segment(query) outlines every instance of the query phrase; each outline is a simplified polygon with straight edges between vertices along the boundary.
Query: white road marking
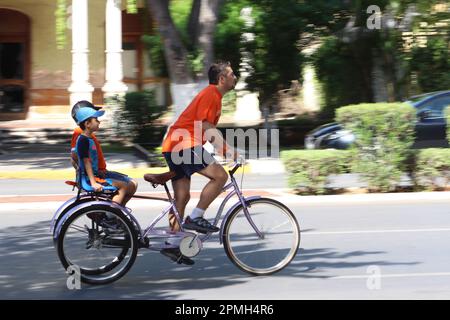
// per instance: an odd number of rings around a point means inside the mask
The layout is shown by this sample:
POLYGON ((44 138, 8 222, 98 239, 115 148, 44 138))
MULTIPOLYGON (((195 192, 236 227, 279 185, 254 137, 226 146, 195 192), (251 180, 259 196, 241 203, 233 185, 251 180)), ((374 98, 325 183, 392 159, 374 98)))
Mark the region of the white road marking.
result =
POLYGON ((446 232, 450 231, 450 228, 430 228, 426 229, 395 229, 373 230, 363 230, 341 231, 334 231, 312 232, 303 232, 302 235, 323 235, 346 234, 360 234, 383 233, 393 233, 416 232, 446 232))

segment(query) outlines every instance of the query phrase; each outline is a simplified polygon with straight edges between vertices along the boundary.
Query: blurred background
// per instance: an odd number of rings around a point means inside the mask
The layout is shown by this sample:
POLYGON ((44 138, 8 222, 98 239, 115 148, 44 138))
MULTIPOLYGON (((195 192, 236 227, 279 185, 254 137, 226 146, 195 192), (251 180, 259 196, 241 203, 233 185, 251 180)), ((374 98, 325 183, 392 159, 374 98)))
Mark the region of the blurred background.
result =
POLYGON ((0 0, 0 152, 65 152, 74 124, 69 115, 74 102, 84 99, 105 107, 106 116, 99 134, 107 152, 134 153, 152 165, 161 165, 159 146, 167 127, 188 104, 196 93, 207 84, 207 69, 216 60, 230 61, 239 80, 235 90, 224 97, 219 128, 224 132, 228 128, 278 129, 281 151, 295 149, 350 149, 361 136, 336 118, 338 108, 365 103, 382 104, 406 101, 417 113, 409 121, 412 125, 413 148, 448 147, 445 109, 450 103, 450 62, 449 47, 450 9, 448 2, 439 0, 424 1, 394 0, 390 1, 336 0, 327 1, 291 0, 209 0, 150 0, 43 0, 36 2, 28 0, 0 0))

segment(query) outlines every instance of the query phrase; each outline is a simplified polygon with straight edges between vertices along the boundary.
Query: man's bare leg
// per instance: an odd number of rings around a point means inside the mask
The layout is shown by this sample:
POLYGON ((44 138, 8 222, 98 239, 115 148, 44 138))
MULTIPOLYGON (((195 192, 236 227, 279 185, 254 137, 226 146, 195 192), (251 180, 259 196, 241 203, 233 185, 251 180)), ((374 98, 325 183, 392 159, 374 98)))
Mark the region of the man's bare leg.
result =
MULTIPOLYGON (((183 220, 185 210, 186 206, 189 201, 190 197, 190 186, 191 180, 184 176, 183 178, 173 181, 172 180, 172 184, 174 191, 175 202, 177 210, 180 216, 181 220, 183 220)), ((169 214, 169 222, 170 226, 173 231, 180 231, 180 226, 177 221, 174 213, 171 211, 169 214)))
POLYGON ((210 180, 203 189, 200 196, 200 199, 196 207, 205 211, 209 206, 217 197, 222 191, 224 186, 228 179, 228 175, 222 166, 216 163, 212 163, 205 168, 198 172, 200 174, 210 179, 210 180))

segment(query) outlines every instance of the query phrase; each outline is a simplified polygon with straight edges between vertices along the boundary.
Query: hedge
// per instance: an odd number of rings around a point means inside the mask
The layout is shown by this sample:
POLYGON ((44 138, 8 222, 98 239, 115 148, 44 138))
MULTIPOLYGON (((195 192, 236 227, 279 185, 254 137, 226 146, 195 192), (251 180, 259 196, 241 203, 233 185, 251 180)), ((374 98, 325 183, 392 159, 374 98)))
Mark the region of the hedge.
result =
POLYGON ((416 162, 413 175, 413 179, 416 190, 426 190, 430 191, 435 190, 444 190, 449 186, 450 180, 450 148, 430 148, 428 149, 423 149, 418 151, 416 155, 416 162))
POLYGON ((357 138, 354 147, 357 153, 352 171, 360 173, 362 177, 367 183, 370 191, 380 191, 384 192, 394 190, 400 181, 403 172, 406 168, 406 163, 411 154, 410 148, 414 141, 414 128, 416 120, 416 113, 414 108, 408 104, 400 103, 375 103, 373 104, 362 104, 345 106, 338 109, 336 115, 336 121, 340 123, 347 129, 351 130, 357 138))
POLYGON ((288 173, 288 186, 295 189, 302 193, 311 194, 322 194, 326 192, 326 186, 329 175, 343 173, 348 171, 351 157, 351 152, 347 150, 294 150, 290 151, 285 151, 281 152, 281 157, 286 169, 288 173))

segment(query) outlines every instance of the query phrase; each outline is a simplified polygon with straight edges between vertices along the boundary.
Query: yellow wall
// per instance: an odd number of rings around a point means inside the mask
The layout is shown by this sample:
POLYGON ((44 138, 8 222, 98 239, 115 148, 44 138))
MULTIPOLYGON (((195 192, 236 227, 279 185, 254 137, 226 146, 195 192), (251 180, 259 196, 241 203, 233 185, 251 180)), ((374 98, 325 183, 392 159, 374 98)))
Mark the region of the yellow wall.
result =
MULTIPOLYGON (((71 65, 72 61, 71 54, 71 29, 66 30, 67 41, 66 46, 63 50, 57 50, 56 45, 55 18, 56 0, 0 0, 0 7, 10 9, 19 10, 30 18, 31 26, 31 88, 66 88, 70 85, 71 79, 71 65)), ((104 82, 105 54, 105 20, 106 0, 90 0, 88 4, 89 26, 89 67, 91 75, 90 83, 96 87, 101 87, 104 82)), ((68 7, 71 5, 71 1, 67 0, 68 7)))

